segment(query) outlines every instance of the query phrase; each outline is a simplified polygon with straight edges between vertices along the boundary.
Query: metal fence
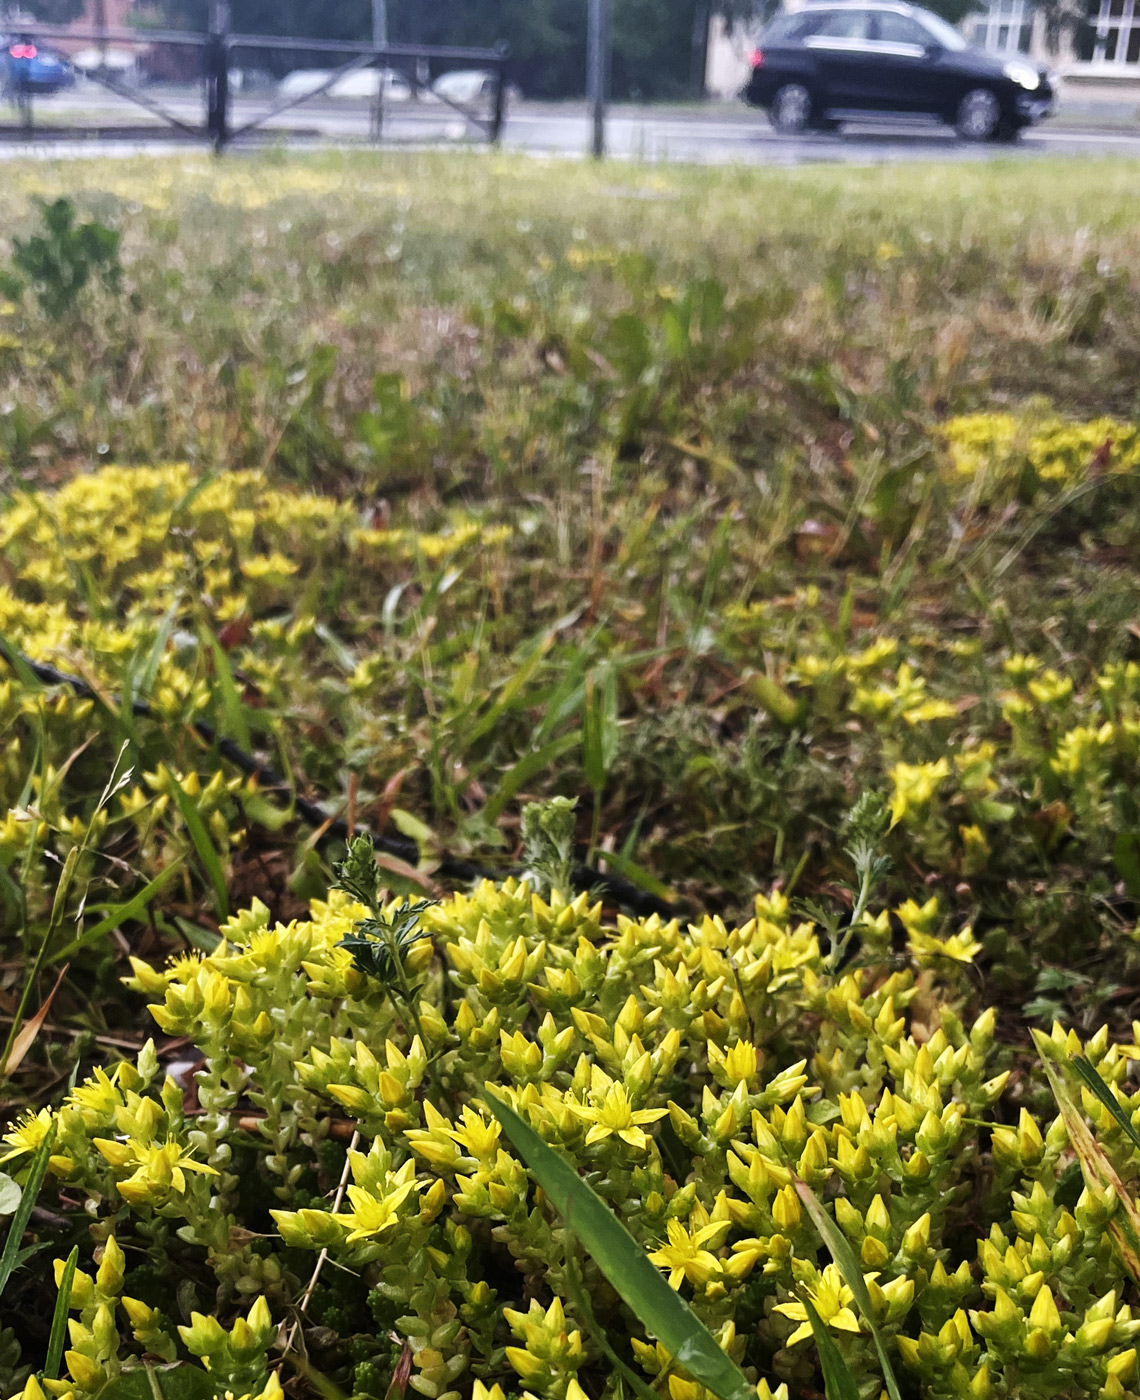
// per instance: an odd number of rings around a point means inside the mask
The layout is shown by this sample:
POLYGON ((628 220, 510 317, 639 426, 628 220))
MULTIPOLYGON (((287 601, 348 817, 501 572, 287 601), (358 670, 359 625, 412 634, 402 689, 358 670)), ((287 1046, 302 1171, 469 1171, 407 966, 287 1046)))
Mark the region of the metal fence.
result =
POLYGON ((73 28, 39 24, 11 26, 1 55, 3 93, 13 108, 14 121, 0 121, 0 140, 165 139, 209 142, 219 153, 236 141, 264 134, 279 140, 302 136, 435 139, 475 134, 497 143, 505 118, 508 49, 341 41, 236 33, 220 27, 206 33, 156 29, 73 28), (84 44, 80 87, 47 92, 41 53, 84 44), (431 86, 431 68, 453 69, 461 65, 487 76, 478 93, 461 99, 431 86), (298 127, 290 119, 308 106, 310 125, 298 127), (303 62, 283 83, 274 82, 296 58, 303 62), (375 75, 352 88, 347 81, 356 73, 375 75), (322 60, 328 67, 313 69, 313 60, 322 60))

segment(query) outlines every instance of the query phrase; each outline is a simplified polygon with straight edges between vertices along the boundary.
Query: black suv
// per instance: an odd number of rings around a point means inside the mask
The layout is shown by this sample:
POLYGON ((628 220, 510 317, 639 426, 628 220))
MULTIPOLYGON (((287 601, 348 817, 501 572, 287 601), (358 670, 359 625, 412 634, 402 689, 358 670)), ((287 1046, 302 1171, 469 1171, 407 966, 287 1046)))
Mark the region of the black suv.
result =
POLYGON ((969 47, 957 29, 926 10, 904 3, 815 3, 793 13, 780 14, 764 33, 752 58, 752 76, 742 95, 748 103, 765 108, 777 131, 793 134, 809 129, 834 129, 842 122, 872 114, 918 114, 942 119, 969 140, 1014 139, 1021 128, 1049 114, 1054 102, 1053 85, 1046 70, 1024 58, 1002 59, 969 47))

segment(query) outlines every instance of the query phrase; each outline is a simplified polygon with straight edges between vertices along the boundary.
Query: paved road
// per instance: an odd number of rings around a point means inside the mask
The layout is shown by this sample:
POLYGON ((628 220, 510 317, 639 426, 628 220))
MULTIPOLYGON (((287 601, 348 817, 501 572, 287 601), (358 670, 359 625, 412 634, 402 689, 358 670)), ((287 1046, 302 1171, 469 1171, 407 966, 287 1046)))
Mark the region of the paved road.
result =
MULTIPOLYGON (((741 108, 739 113, 690 114, 614 108, 608 124, 607 149, 615 157, 708 164, 789 165, 830 162, 868 164, 923 160, 970 160, 1054 154, 1085 156, 1112 154, 1140 157, 1140 130, 1082 130, 1044 124, 1025 133, 1017 146, 963 144, 947 128, 923 124, 850 126, 841 134, 787 138, 774 133, 761 114, 741 108)), ((584 108, 521 103, 509 114, 502 138, 506 149, 575 156, 586 152, 590 128, 584 108)), ((339 142, 366 139, 369 116, 366 105, 317 99, 271 119, 267 131, 300 132, 312 139, 339 142)), ((385 139, 451 145, 480 140, 479 129, 442 105, 390 104, 385 119, 385 139)), ((137 108, 101 93, 74 91, 38 104, 44 135, 65 121, 111 126, 149 119, 137 108)), ((0 156, 107 154, 115 151, 163 149, 146 126, 139 126, 137 137, 123 143, 106 141, 46 141, 36 146, 0 143, 0 156)), ((175 117, 200 123, 201 104, 189 94, 154 95, 175 117)), ((234 104, 232 124, 236 129, 271 103, 240 97, 234 104)))
MULTIPOLYGON (((937 125, 867 124, 848 126, 842 133, 789 138, 775 133, 759 113, 724 119, 654 115, 625 116, 619 113, 611 117, 607 131, 607 150, 616 156, 713 164, 794 165, 813 162, 876 163, 929 159, 958 160, 1047 153, 1081 155, 1114 153, 1140 157, 1140 126, 1135 133, 1049 129, 1047 124, 1025 134, 1015 146, 961 143, 950 130, 937 125)), ((586 117, 528 113, 525 108, 513 115, 504 134, 504 145, 519 149, 565 153, 584 151, 589 138, 586 117)))

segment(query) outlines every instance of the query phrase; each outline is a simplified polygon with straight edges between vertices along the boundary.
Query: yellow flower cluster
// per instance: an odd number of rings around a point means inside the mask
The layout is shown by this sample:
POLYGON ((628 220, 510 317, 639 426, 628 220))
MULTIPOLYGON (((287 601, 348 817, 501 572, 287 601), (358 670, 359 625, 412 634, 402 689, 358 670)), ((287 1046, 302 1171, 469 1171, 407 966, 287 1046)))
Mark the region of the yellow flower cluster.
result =
MULTIPOLYGON (((20 494, 0 513, 0 548, 9 568, 0 590, 0 632, 38 659, 73 662, 115 683, 134 656, 152 645, 167 614, 192 624, 195 600, 201 597, 215 623, 249 619, 249 661, 258 679, 271 680, 282 653, 293 651, 313 630, 315 570, 351 559, 367 573, 389 570, 393 559, 421 560, 430 567, 471 552, 501 546, 510 536, 509 526, 483 524, 458 513, 443 532, 379 531, 364 527, 354 507, 329 497, 275 489, 261 472, 237 471, 202 479, 186 466, 108 468, 75 477, 55 491, 20 494), (294 614, 288 625, 261 616, 288 601, 294 614), (259 662, 259 642, 270 654, 259 662)), ((156 659, 152 698, 161 708, 200 707, 206 693, 194 637, 177 632, 156 659)))
POLYGON ((1015 479, 1025 469, 1035 481, 1067 487, 1075 484, 1094 468, 1117 473, 1134 472, 1140 465, 1140 430, 1135 425, 1108 418, 1072 422, 1047 413, 1020 417, 1009 413, 989 412, 954 417, 941 426, 950 468, 954 477, 984 484, 991 490, 1015 479))
MULTIPOLYGON (((94 1201, 117 1199, 129 1209, 120 1236, 160 1213, 189 1247, 209 1246, 216 1270, 243 1291, 284 1286, 282 1263, 234 1237, 237 1180, 231 1173, 228 1134, 238 1091, 258 1110, 245 1124, 282 1204, 272 1212, 282 1250, 325 1250, 372 1281, 384 1315, 410 1343, 416 1391, 431 1400, 454 1400, 471 1369, 507 1364, 532 1395, 574 1400, 594 1344, 566 1315, 567 1239, 480 1097, 488 1080, 552 1146, 578 1164, 672 1282, 758 1373, 758 1394, 772 1396, 802 1373, 806 1292, 856 1366, 871 1366, 867 1328, 799 1200, 797 1180, 831 1201, 835 1220, 859 1258, 875 1321, 932 1396, 967 1364, 987 1378, 970 1395, 996 1397, 1050 1338, 1106 1400, 1127 1380, 1132 1313, 1118 1307, 1104 1328, 1104 1288, 1123 1284, 1102 1244, 1106 1208, 1091 1187, 1071 1206, 1058 1205, 1066 1137, 1061 1122, 1040 1124, 1023 1108, 1017 1128, 993 1126, 990 1194, 979 1198, 978 1155, 1009 1076, 992 1065, 995 1013, 961 1024, 944 983, 978 948, 968 929, 947 935, 936 897, 896 908, 910 945, 910 966, 829 975, 817 928, 795 919, 781 894, 758 898, 753 919, 734 927, 710 916, 688 927, 654 918, 606 925, 588 897, 539 899, 525 883, 485 884, 422 913, 429 959, 419 958, 418 1031, 410 1036, 384 986, 354 967, 340 941, 366 912, 341 892, 313 905, 310 919, 275 925, 258 905, 229 920, 214 953, 182 956, 160 972, 136 961, 134 981, 165 1031, 190 1038, 204 1056, 197 1118, 184 1117, 180 1089, 158 1082, 154 1052, 75 1087, 58 1113, 53 1174, 94 1201), (313 1149, 347 1113, 365 1144, 347 1154, 343 1199, 290 1203, 313 1173, 313 1149), (471 1246, 480 1227, 508 1249, 520 1273, 520 1292, 495 1300, 471 1246), (979 1220, 980 1289, 961 1241, 979 1220), (757 1321, 752 1341, 723 1330, 750 1308, 757 1321), (1041 1290, 1067 1301, 1058 1333, 1041 1290), (513 1330, 516 1344, 496 1352, 495 1318, 513 1330), (554 1302, 535 1302, 539 1280, 554 1302)), ((246 1365, 263 1319, 250 1317, 239 1330, 205 1317, 192 1320, 192 1351, 246 1365)), ((1137 1046, 1110 1047, 1105 1033, 1085 1047, 1123 1104, 1132 1107, 1123 1076, 1137 1046)), ((44 1111, 7 1133, 8 1160, 25 1162, 54 1119, 44 1111)), ((891 933, 886 910, 862 928, 865 959, 885 953, 891 933)), ((160 1318, 124 1301, 135 1335, 167 1336, 160 1318)), ((670 1365, 649 1340, 634 1348, 650 1375, 670 1365)), ((110 1330, 89 1374, 119 1355, 110 1330)), ((670 1397, 701 1400, 680 1369, 670 1397)), ((1101 1110, 1098 1125, 1115 1151, 1112 1118, 1101 1110)), ((252 1375, 234 1393, 256 1393, 252 1375)))

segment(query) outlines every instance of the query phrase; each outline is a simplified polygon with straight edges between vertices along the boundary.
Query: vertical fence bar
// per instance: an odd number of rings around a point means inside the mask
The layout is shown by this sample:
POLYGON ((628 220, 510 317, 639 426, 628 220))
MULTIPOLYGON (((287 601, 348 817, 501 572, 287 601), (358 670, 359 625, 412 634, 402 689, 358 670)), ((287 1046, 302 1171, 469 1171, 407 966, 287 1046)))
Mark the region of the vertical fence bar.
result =
MULTIPOLYGON (((371 112, 371 138, 377 142, 382 141, 384 118, 384 86, 387 69, 386 64, 378 59, 375 68, 377 75, 377 89, 371 112)), ((372 42, 375 50, 380 51, 386 48, 388 40, 387 23, 387 0, 372 0, 372 42)))
POLYGON ((16 80, 17 98, 17 106, 25 134, 31 140, 34 136, 34 120, 33 95, 28 74, 28 60, 18 60, 20 66, 16 80))
POLYGON ((229 139, 229 55, 227 39, 230 27, 230 12, 228 0, 210 0, 208 43, 205 52, 207 75, 207 134, 214 144, 215 152, 221 154, 229 139))
POLYGON ((608 91, 610 28, 610 0, 589 0, 588 29, 588 94, 591 106, 592 122, 591 152, 599 160, 605 154, 605 126, 608 91))
POLYGON ((498 144, 501 136, 505 112, 507 72, 507 50, 505 44, 498 44, 499 57, 495 69, 492 117, 489 137, 491 144, 498 144))
POLYGON ((105 71, 107 66, 107 47, 106 30, 107 26, 106 5, 106 0, 93 0, 93 15, 95 27, 100 36, 97 42, 99 53, 99 67, 105 71))

